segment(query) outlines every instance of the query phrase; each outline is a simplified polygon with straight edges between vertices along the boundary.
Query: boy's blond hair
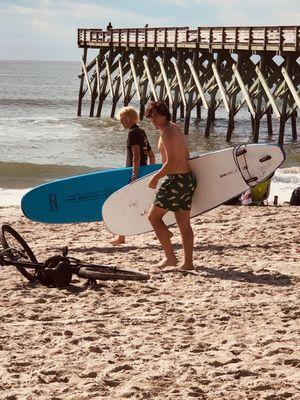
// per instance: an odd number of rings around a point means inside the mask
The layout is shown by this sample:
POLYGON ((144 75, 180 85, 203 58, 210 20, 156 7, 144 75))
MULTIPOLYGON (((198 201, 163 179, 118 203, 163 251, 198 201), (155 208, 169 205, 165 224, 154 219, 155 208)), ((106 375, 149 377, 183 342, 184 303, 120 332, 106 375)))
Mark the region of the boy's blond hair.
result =
POLYGON ((132 107, 124 107, 119 113, 119 119, 123 116, 125 116, 131 120, 132 122, 137 123, 138 123, 139 119, 139 116, 136 110, 132 107))

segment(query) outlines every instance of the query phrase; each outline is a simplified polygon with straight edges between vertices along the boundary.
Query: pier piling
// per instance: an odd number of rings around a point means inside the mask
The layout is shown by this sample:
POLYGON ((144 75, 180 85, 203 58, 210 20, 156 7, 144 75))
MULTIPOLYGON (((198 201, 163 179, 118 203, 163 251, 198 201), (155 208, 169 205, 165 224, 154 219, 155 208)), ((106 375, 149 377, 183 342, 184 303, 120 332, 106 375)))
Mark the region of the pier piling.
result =
POLYGON ((272 119, 277 118, 279 122, 278 143, 283 145, 286 121, 291 118, 292 139, 297 141, 297 112, 300 107, 299 91, 300 87, 300 26, 272 26, 270 27, 199 27, 193 30, 186 27, 115 29, 108 31, 100 29, 78 29, 77 40, 78 47, 83 49, 78 101, 77 115, 82 116, 83 102, 87 98, 90 117, 100 117, 103 105, 108 97, 111 102, 110 116, 114 118, 118 103, 127 106, 134 99, 139 102, 139 113, 142 120, 147 102, 152 99, 165 101, 169 104, 173 122, 179 117, 184 120, 184 133, 188 134, 191 117, 193 112, 198 120, 202 118, 202 107, 207 109, 204 136, 209 137, 212 125, 217 117, 218 108, 223 106, 228 116, 227 130, 225 140, 230 143, 235 127, 235 117, 243 107, 247 107, 252 125, 252 142, 259 142, 261 119, 266 116, 269 138, 275 136, 272 119), (88 49, 98 49, 99 53, 91 62, 87 61, 88 49))

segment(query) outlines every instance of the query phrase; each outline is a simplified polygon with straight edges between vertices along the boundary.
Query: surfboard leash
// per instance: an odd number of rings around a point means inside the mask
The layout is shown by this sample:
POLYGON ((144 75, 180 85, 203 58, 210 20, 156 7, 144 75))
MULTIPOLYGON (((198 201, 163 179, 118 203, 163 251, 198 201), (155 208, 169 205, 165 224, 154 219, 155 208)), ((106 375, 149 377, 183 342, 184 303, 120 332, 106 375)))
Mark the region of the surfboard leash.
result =
POLYGON ((258 182, 258 178, 256 177, 252 177, 249 170, 247 162, 246 156, 245 156, 247 152, 246 145, 239 145, 233 148, 233 157, 236 165, 238 169, 246 184, 251 187, 256 185, 258 182), (244 161, 244 165, 241 167, 238 157, 242 157, 243 161, 244 161), (243 171, 246 171, 249 177, 250 178, 246 178, 243 171))

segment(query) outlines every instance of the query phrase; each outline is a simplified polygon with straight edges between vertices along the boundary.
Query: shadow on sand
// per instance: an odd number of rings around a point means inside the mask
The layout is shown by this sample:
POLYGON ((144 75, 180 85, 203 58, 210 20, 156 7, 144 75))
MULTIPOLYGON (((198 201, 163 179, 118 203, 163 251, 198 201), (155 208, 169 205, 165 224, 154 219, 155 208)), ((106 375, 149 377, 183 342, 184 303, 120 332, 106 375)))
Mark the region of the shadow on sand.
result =
POLYGON ((279 273, 274 274, 270 274, 262 273, 262 274, 251 272, 244 272, 236 270, 234 267, 229 269, 215 268, 205 267, 201 267, 196 270, 200 272, 205 272, 205 276, 217 278, 225 280, 231 280, 240 282, 244 282, 261 285, 267 285, 280 287, 287 286, 292 286, 293 284, 291 277, 286 275, 283 275, 279 273))

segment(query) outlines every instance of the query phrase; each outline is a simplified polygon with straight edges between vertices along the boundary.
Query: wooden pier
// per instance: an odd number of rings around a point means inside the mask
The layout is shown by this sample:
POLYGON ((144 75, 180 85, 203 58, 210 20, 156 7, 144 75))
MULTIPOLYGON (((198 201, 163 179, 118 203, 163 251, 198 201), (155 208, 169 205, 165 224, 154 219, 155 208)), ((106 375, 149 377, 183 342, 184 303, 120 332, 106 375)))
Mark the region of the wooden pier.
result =
POLYGON ((209 137, 212 123, 215 119, 218 107, 222 105, 228 114, 228 123, 226 141, 230 142, 234 126, 235 117, 242 107, 247 107, 252 124, 253 142, 258 142, 260 122, 263 117, 267 117, 268 135, 273 136, 272 119, 277 117, 279 121, 278 143, 283 144, 286 121, 291 118, 292 134, 293 140, 297 140, 297 112, 300 107, 299 89, 300 85, 300 26, 273 26, 269 27, 199 27, 193 30, 186 27, 115 29, 107 31, 100 29, 78 29, 77 44, 83 50, 77 115, 82 116, 83 102, 85 95, 89 95, 88 112, 89 117, 100 117, 104 102, 110 94, 111 102, 111 118, 115 115, 117 104, 128 105, 134 97, 140 102, 140 117, 143 118, 146 104, 150 99, 167 101, 172 111, 172 121, 176 121, 177 115, 185 119, 184 130, 188 134, 191 112, 195 109, 196 116, 200 120, 202 107, 207 110, 205 136, 209 137), (98 54, 88 63, 88 49, 99 49, 98 54))

